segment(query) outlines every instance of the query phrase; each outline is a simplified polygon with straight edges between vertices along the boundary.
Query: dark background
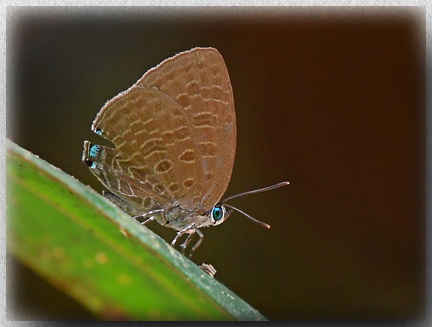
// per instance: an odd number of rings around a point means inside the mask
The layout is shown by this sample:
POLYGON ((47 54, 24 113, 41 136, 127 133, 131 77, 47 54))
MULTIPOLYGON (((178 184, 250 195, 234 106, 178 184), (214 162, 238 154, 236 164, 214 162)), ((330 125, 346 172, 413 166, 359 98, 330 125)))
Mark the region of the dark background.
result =
MULTIPOLYGON (((273 226, 269 231, 236 214, 219 227, 204 229, 204 242, 194 256, 195 263, 212 263, 218 271, 215 277, 269 318, 275 320, 406 320, 418 318, 424 311, 425 122, 424 99, 424 12, 398 8, 352 9, 248 8, 50 8, 35 8, 29 9, 9 8, 7 31, 8 94, 7 133, 10 139, 99 191, 103 188, 80 161, 84 140, 100 141, 100 137, 90 131, 90 126, 101 105, 134 83, 148 69, 179 52, 199 46, 213 46, 221 52, 229 71, 236 105, 238 136, 236 159, 228 195, 288 180, 291 186, 233 201, 234 205, 273 226)), ((14 273, 8 275, 8 282, 13 282, 14 301, 9 303, 26 319, 49 320, 71 319, 84 320, 94 318, 78 305, 55 290, 13 259, 9 258, 14 273)), ((169 241, 175 236, 175 231, 153 224, 148 226, 169 241)))

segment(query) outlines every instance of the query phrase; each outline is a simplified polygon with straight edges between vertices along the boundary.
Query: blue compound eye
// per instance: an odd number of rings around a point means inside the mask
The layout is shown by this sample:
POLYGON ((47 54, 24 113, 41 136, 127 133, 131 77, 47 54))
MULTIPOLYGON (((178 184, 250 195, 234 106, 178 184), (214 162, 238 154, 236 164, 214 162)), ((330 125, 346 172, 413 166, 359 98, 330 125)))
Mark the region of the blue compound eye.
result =
POLYGON ((211 212, 211 218, 216 222, 217 222, 224 218, 225 212, 224 208, 220 205, 214 206, 211 212))

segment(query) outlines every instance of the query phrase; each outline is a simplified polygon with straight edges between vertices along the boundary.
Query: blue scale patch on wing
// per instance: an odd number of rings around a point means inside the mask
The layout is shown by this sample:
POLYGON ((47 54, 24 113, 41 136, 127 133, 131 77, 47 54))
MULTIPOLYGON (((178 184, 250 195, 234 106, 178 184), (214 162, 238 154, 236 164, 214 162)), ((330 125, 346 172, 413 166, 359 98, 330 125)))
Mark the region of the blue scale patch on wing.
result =
POLYGON ((96 169, 98 164, 98 161, 100 161, 100 158, 99 158, 102 148, 100 145, 94 144, 89 143, 91 142, 85 141, 84 144, 84 148, 82 160, 86 165, 92 169, 96 169))
POLYGON ((95 144, 96 145, 91 145, 89 151, 89 155, 91 158, 95 158, 97 157, 100 150, 100 146, 95 144))

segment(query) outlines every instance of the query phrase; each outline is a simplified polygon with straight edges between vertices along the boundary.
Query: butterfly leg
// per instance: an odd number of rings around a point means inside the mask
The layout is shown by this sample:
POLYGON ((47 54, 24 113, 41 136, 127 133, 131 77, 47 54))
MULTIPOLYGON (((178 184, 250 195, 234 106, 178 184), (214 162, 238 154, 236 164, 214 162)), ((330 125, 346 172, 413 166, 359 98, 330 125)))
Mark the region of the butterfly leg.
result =
POLYGON ((162 209, 155 209, 143 214, 136 216, 131 217, 134 219, 144 218, 148 217, 150 217, 141 222, 139 222, 143 225, 147 224, 149 222, 156 220, 155 214, 160 213, 165 211, 162 209))
POLYGON ((190 252, 188 257, 191 258, 196 249, 199 247, 202 242, 203 238, 203 235, 201 231, 196 227, 194 223, 193 223, 178 232, 176 236, 171 243, 171 246, 175 247, 175 245, 178 240, 183 234, 187 233, 189 234, 186 239, 180 246, 182 249, 182 253, 184 253, 187 247, 191 241, 195 233, 198 234, 199 238, 197 242, 193 247, 190 252))
POLYGON ((189 254, 189 258, 191 258, 196 249, 200 246, 203 240, 204 235, 202 233, 199 229, 194 226, 194 229, 195 231, 198 235, 200 237, 196 244, 194 245, 189 254))
MULTIPOLYGON (((153 216, 151 216, 151 217, 139 223, 142 225, 145 225, 150 222, 155 220, 157 219, 153 216)), ((135 216, 137 217, 132 217, 135 219, 139 218, 141 216, 135 216)))
POLYGON ((175 245, 179 238, 185 233, 190 233, 190 230, 194 227, 194 223, 191 224, 187 226, 183 229, 179 231, 178 232, 176 236, 171 243, 171 246, 175 247, 175 245))
POLYGON ((184 254, 187 247, 191 241, 193 237, 194 233, 193 231, 193 233, 189 233, 189 234, 186 239, 180 246, 182 249, 182 253, 184 254))

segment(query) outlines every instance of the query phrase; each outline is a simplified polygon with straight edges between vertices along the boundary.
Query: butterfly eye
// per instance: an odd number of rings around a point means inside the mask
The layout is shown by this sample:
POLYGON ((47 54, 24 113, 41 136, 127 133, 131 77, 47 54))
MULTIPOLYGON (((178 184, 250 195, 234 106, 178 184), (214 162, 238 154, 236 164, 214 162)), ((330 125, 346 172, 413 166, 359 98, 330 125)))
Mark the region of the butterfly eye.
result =
POLYGON ((216 225, 222 222, 226 212, 224 207, 221 205, 216 205, 212 210, 210 216, 213 223, 214 224, 216 225))

